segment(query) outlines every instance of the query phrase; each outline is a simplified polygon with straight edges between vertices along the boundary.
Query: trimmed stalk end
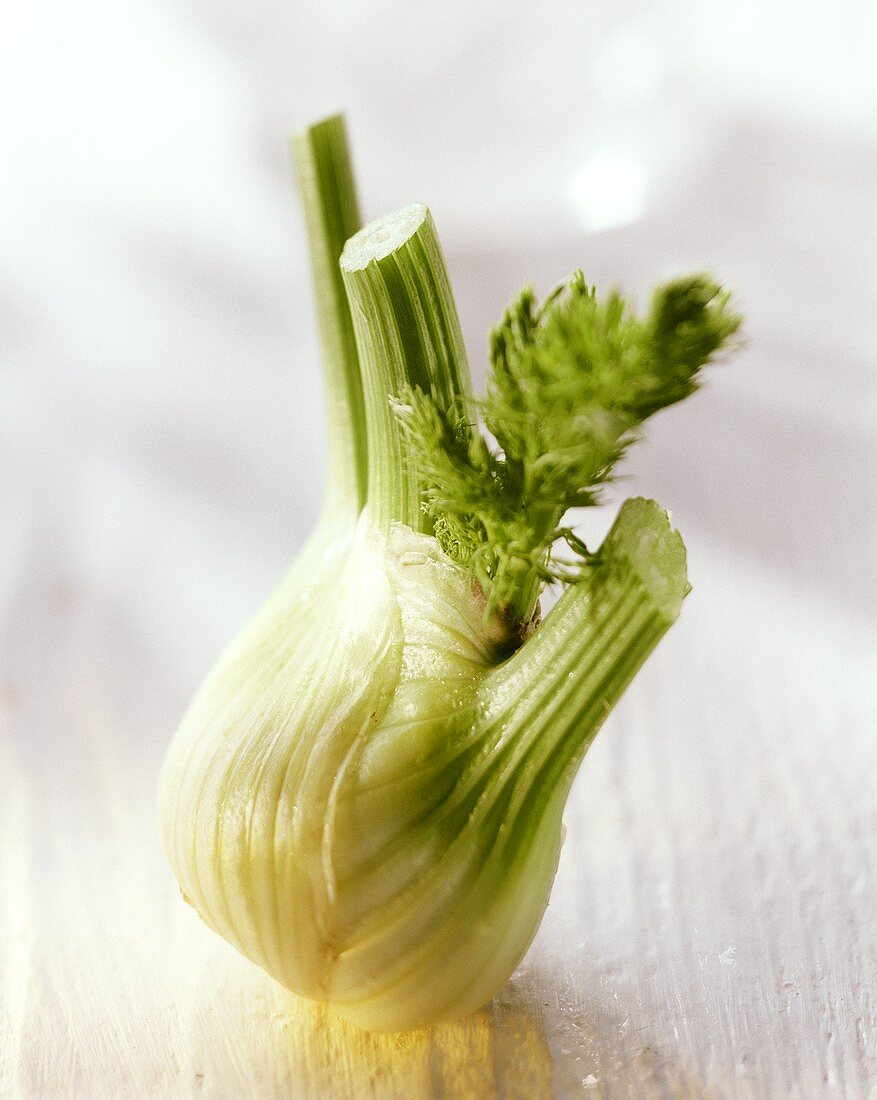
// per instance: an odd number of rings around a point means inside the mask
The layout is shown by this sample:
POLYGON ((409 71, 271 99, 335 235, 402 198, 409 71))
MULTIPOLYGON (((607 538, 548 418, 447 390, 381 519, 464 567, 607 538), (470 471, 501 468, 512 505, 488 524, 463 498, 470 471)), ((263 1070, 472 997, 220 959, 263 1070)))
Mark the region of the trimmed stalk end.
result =
POLYGON ((669 624, 678 617, 684 597, 692 590, 687 578, 687 558, 685 546, 680 533, 672 527, 668 513, 654 501, 643 498, 632 498, 625 502, 601 549, 600 557, 607 560, 620 553, 625 557, 651 599, 652 606, 669 624))
POLYGON ((429 216, 428 208, 421 204, 412 204, 368 224, 347 240, 341 256, 342 269, 349 272, 360 271, 371 262, 384 259, 399 248, 414 235, 429 216))

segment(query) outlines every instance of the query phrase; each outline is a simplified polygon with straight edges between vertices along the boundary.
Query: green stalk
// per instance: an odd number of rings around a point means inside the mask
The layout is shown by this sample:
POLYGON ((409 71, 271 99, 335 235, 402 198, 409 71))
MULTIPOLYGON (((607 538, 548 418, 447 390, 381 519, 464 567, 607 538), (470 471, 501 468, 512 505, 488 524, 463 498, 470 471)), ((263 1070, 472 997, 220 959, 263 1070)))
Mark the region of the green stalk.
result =
POLYGON ((339 509, 356 516, 366 502, 368 451, 362 383, 351 314, 338 263, 345 241, 359 230, 361 223, 345 125, 342 115, 334 115, 314 125, 294 137, 292 145, 294 163, 307 228, 328 408, 329 477, 327 510, 339 509))
POLYGON ((368 504, 377 523, 386 526, 394 519, 431 534, 432 522, 420 509, 421 482, 406 454, 401 428, 391 408, 390 398, 400 396, 407 386, 418 386, 444 408, 469 392, 469 374, 456 308, 432 217, 424 205, 412 205, 367 226, 347 243, 341 258, 341 269, 353 316, 353 323, 362 371, 369 445, 368 504))
POLYGON ((486 718, 499 729, 511 731, 502 770, 517 791, 520 804, 526 803, 527 814, 515 815, 522 824, 540 815, 531 811, 554 796, 564 798, 577 768, 603 721, 640 667, 675 620, 689 588, 686 577, 686 553, 681 537, 671 528, 666 514, 656 503, 638 498, 626 501, 600 550, 599 565, 577 584, 570 586, 525 646, 485 680, 486 718))

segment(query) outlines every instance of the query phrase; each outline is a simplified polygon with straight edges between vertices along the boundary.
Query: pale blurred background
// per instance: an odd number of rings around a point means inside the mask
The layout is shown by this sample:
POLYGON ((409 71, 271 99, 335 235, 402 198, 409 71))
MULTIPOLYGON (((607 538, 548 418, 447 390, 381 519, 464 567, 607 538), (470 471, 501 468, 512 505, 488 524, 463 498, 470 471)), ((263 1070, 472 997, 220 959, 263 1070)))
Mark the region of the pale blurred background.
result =
MULTIPOLYGON (((346 111, 366 218, 418 200, 431 206, 442 236, 476 378, 483 377, 487 329, 524 282, 544 292, 579 265, 597 286, 620 285, 644 302, 651 284, 673 273, 708 268, 735 291, 746 318, 744 351, 712 371, 703 393, 659 418, 625 467, 624 495, 652 494, 670 508, 688 543, 695 591, 681 621, 600 737, 574 791, 556 896, 533 950, 526 996, 551 1051, 556 1095, 658 1095, 865 1096, 875 1080, 875 1004, 875 524, 875 6, 862 0, 503 3, 246 3, 242 0, 4 0, 2 59, 3 190, 0 288, 0 1096, 87 1095, 188 1095, 200 1058, 218 1069, 198 1079, 210 1096, 275 1095, 243 1058, 230 1077, 210 1030, 186 1062, 178 1053, 191 1034, 173 982, 207 936, 210 972, 227 963, 226 951, 179 906, 154 837, 153 798, 159 760, 183 708, 220 648, 268 595, 308 532, 321 498, 325 459, 318 357, 304 231, 292 181, 288 133, 338 109, 346 111)), ((336 1069, 329 1058, 323 1078, 294 1095, 323 1095, 336 1069)), ((617 501, 584 521, 586 531, 605 529, 617 501)))

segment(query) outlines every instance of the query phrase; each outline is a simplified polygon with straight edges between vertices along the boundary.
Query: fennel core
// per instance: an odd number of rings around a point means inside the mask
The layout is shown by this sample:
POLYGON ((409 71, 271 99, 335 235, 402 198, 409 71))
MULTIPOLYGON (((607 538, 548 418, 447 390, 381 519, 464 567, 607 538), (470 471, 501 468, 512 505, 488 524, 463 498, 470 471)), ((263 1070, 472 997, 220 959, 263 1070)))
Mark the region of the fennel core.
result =
POLYGON ((684 545, 658 504, 628 499, 600 548, 590 550, 563 520, 569 509, 594 503, 647 417, 693 392, 702 369, 740 325, 725 292, 704 275, 680 279, 659 288, 641 318, 617 292, 599 297, 579 273, 540 304, 528 289, 513 302, 490 338, 491 372, 485 396, 474 398, 453 297, 432 218, 417 204, 361 229, 343 120, 333 116, 295 139, 294 158, 308 229, 328 402, 330 465, 325 506, 314 532, 276 593, 220 660, 196 696, 169 750, 160 782, 160 819, 165 851, 185 895, 206 923, 290 990, 323 1002, 360 1027, 388 1032, 432 1024, 479 1008, 502 986, 527 950, 542 917, 557 866, 562 812, 576 770, 605 716, 675 618, 688 589, 684 545), (538 599, 547 582, 565 589, 541 623, 538 599))

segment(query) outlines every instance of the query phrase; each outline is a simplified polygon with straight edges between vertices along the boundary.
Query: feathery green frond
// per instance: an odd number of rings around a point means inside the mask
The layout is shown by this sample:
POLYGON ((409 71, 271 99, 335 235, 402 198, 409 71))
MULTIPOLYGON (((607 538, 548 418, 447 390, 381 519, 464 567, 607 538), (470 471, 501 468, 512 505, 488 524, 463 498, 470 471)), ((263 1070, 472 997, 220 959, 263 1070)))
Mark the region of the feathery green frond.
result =
POLYGON ((511 304, 490 337, 491 372, 485 397, 479 402, 443 404, 430 393, 410 388, 395 405, 411 457, 425 483, 423 506, 444 549, 454 560, 468 564, 487 595, 490 611, 500 610, 524 625, 533 613, 541 584, 553 580, 573 581, 589 563, 587 548, 560 522, 568 509, 597 504, 602 487, 610 481, 616 464, 649 416, 689 395, 698 387, 700 370, 737 330, 741 318, 729 305, 729 294, 704 274, 680 278, 657 289, 647 316, 640 318, 616 290, 601 299, 578 272, 540 304, 528 287, 511 304), (564 541, 575 555, 570 562, 556 555, 557 542, 564 541), (496 443, 488 444, 480 423, 496 443))

